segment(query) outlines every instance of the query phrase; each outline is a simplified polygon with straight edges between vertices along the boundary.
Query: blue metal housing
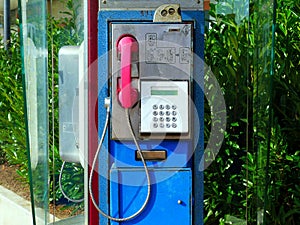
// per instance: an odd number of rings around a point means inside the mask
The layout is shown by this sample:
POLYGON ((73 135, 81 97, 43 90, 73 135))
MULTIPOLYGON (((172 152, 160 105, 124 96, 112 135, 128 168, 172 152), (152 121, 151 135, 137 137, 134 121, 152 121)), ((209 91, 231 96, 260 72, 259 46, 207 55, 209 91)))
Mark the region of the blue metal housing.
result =
MULTIPOLYGON (((203 132, 204 128, 204 114, 203 110, 204 100, 203 87, 204 65, 204 12, 200 11, 182 11, 182 21, 193 21, 194 25, 194 33, 193 42, 194 52, 198 57, 194 59, 194 70, 193 97, 195 108, 194 114, 200 118, 200 124, 195 123, 193 129, 200 132, 194 132, 193 140, 180 141, 181 154, 172 154, 174 149, 178 145, 178 141, 174 140, 165 140, 159 145, 154 141, 141 142, 142 147, 156 146, 157 149, 165 149, 171 157, 165 162, 161 162, 147 163, 151 171, 151 178, 156 180, 165 175, 167 177, 160 182, 152 185, 153 190, 149 205, 141 215, 135 219, 121 223, 112 222, 100 215, 100 225, 115 224, 136 224, 143 225, 150 224, 199 225, 203 224, 203 163, 202 159, 204 148, 203 132), (178 204, 179 199, 182 204, 178 204), (192 157, 188 156, 193 153, 192 157)), ((104 141, 102 150, 99 156, 99 206, 105 212, 117 217, 125 217, 133 213, 140 207, 144 200, 146 191, 145 181, 145 173, 141 163, 132 158, 128 157, 128 151, 132 151, 129 146, 134 146, 133 142, 127 142, 127 147, 118 141, 110 140, 110 135, 107 131, 104 141), (133 177, 137 185, 123 185, 117 182, 121 180, 130 182, 133 177), (111 182, 108 180, 111 176, 111 182)), ((99 70, 98 75, 99 97, 98 119, 99 123, 98 130, 102 132, 106 111, 104 104, 104 98, 110 96, 109 89, 108 67, 109 65, 109 47, 110 45, 109 22, 152 22, 154 11, 111 11, 107 10, 99 12, 98 19, 98 66, 99 70)))

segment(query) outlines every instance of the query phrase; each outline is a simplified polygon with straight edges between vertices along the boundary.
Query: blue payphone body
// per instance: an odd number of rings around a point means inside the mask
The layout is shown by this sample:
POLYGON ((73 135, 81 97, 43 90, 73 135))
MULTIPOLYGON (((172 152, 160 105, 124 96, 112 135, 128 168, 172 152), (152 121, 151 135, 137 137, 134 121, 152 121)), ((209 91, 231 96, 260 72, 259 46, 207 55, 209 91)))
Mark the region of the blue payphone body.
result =
POLYGON ((102 225, 115 224, 163 225, 167 224, 182 225, 203 224, 203 177, 202 160, 204 144, 203 137, 204 121, 203 109, 204 99, 203 88, 204 64, 203 60, 204 50, 204 14, 201 1, 168 1, 168 5, 157 1, 101 1, 98 16, 98 111, 99 151, 96 157, 99 164, 98 170, 99 178, 99 202, 97 206, 101 211, 99 223, 102 225), (106 98, 106 107, 103 106, 106 98))

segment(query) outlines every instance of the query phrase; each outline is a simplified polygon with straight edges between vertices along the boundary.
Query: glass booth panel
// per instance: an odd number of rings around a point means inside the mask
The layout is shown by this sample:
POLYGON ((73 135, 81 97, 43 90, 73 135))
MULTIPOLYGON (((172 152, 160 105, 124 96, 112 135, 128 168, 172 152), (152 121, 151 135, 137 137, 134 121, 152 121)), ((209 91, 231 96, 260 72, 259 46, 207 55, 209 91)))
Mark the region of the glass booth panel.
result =
MULTIPOLYGON (((83 75, 85 60, 84 31, 85 27, 84 16, 84 2, 79 0, 65 1, 58 1, 23 0, 21 4, 21 15, 20 22, 22 34, 23 57, 27 110, 28 144, 31 192, 33 224, 60 224, 72 217, 69 222, 73 223, 78 222, 84 223, 84 173, 83 165, 84 163, 83 152, 80 160, 71 160, 60 151, 66 148, 68 144, 71 149, 78 151, 78 138, 84 139, 78 131, 78 119, 86 112, 79 113, 78 109, 84 105, 78 105, 79 97, 84 100, 85 94, 77 95, 79 86, 83 87, 86 81, 83 75), (71 109, 60 107, 65 100, 60 99, 60 93, 67 94, 60 89, 62 85, 62 78, 77 80, 70 89, 68 99, 71 109), (66 142, 66 136, 69 132, 74 140, 75 147, 66 142), (72 65, 67 70, 73 69, 73 71, 60 71, 65 69, 64 64, 72 65), (60 49, 67 49, 66 55, 62 56, 58 54, 65 52, 60 49), (68 49, 73 49, 74 51, 70 53, 68 49), (76 69, 74 65, 81 67, 76 69), (65 76, 71 73, 71 77, 65 76), (75 215, 79 216, 74 220, 75 215)), ((80 143, 82 150, 85 143, 80 143)))
POLYGON ((297 78, 298 73, 295 69, 299 63, 299 48, 294 45, 294 41, 299 39, 293 28, 299 26, 299 6, 293 1, 264 1, 220 0, 214 2, 208 15, 205 44, 205 62, 208 66, 205 87, 207 101, 205 119, 206 153, 205 188, 204 199, 206 224, 294 224, 298 215, 297 206, 297 186, 290 184, 285 176, 297 184, 299 180, 289 168, 299 168, 297 144, 299 125, 297 118, 298 107, 294 104, 286 104, 297 100, 297 78))
POLYGON ((22 35, 23 57, 23 65, 25 77, 26 106, 27 116, 27 141, 29 160, 29 173, 30 181, 33 224, 45 224, 49 221, 48 200, 48 140, 48 84, 47 63, 48 55, 46 17, 46 1, 30 0, 28 1, 21 1, 21 21, 22 35))
POLYGON ((251 151, 250 143, 251 119, 250 113, 252 108, 251 99, 251 68, 253 47, 250 42, 251 41, 250 22, 250 2, 246 0, 220 0, 210 4, 211 8, 207 16, 207 20, 205 46, 205 61, 206 65, 205 88, 206 99, 205 112, 205 139, 206 145, 205 149, 206 163, 204 179, 204 218, 205 224, 246 224, 250 219, 249 205, 251 204, 250 194, 251 188, 249 184, 251 181, 248 176, 248 160, 247 156, 251 151))

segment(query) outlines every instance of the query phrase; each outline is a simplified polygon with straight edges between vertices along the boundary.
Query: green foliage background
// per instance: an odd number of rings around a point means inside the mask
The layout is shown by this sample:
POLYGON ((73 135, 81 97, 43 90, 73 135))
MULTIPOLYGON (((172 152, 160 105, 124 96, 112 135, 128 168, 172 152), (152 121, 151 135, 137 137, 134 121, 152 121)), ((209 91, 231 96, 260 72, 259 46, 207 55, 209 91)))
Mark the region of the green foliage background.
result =
MULTIPOLYGON (((204 198, 205 214, 205 224, 247 224, 256 224, 257 220, 261 215, 264 205, 266 209, 266 224, 298 224, 300 213, 299 205, 300 201, 299 189, 300 177, 299 112, 300 100, 299 74, 300 68, 300 3, 290 0, 286 1, 278 0, 275 52, 275 59, 273 116, 270 124, 268 118, 268 112, 270 96, 270 54, 271 44, 264 46, 264 41, 270 39, 272 20, 268 22, 268 17, 263 17, 272 11, 272 7, 259 10, 260 1, 253 1, 250 5, 250 16, 239 23, 237 23, 235 14, 216 14, 216 6, 212 5, 210 26, 212 28, 206 31, 205 48, 205 61, 211 68, 223 91, 227 107, 227 128, 223 145, 216 159, 205 172, 205 194, 204 198), (265 167, 267 159, 267 146, 270 137, 270 165, 269 174, 265 174, 265 167), (268 136, 268 126, 272 132, 268 136), (261 62, 264 56, 267 62, 261 62), (268 183, 267 190, 265 185, 266 179, 268 183)), ((205 123, 206 125, 205 136, 208 137, 210 124, 210 111, 206 105, 205 123)), ((219 1, 224 3, 229 1, 219 1)))
POLYGON ((8 53, 4 48, 2 37, 0 35, 0 112, 0 163, 7 161, 13 164, 21 165, 20 174, 22 170, 26 175, 27 167, 27 160, 25 139, 26 135, 24 127, 25 126, 23 108, 22 75, 20 49, 20 40, 17 32, 13 30, 11 37, 11 49, 8 53))
MULTIPOLYGON (((223 145, 216 159, 205 172, 205 191, 204 196, 205 218, 205 224, 246 224, 245 219, 250 224, 256 224, 257 210, 266 202, 267 216, 267 224, 293 225, 298 223, 300 215, 300 97, 299 73, 300 69, 300 9, 299 2, 290 0, 279 0, 278 5, 276 34, 273 114, 274 118, 271 129, 270 144, 270 168, 268 176, 269 183, 267 191, 268 199, 263 199, 264 183, 261 179, 265 177, 264 170, 260 170, 258 162, 263 162, 267 159, 259 156, 256 146, 260 145, 261 151, 266 151, 268 136, 266 132, 259 132, 252 118, 264 120, 264 114, 258 114, 255 110, 256 99, 255 90, 263 92, 263 88, 258 90, 255 69, 258 44, 256 35, 257 18, 255 1, 250 3, 250 17, 237 23, 236 19, 234 14, 221 15, 216 13, 215 5, 211 5, 211 14, 210 28, 205 31, 205 60, 218 80, 225 97, 227 109, 227 128, 223 145)), ((4 50, 2 40, 0 49, 0 163, 7 162, 20 165, 19 174, 27 180, 28 174, 27 158, 26 154, 22 88, 20 44, 18 33, 14 31, 11 42, 12 48, 9 54, 4 50)), ((57 69, 57 59, 58 49, 64 45, 78 45, 81 41, 81 37, 77 35, 82 28, 76 26, 76 7, 71 0, 65 8, 71 9, 66 13, 71 17, 58 20, 48 18, 48 43, 54 42, 54 59, 49 61, 49 71, 52 72, 52 61, 57 69)), ((77 174, 76 179, 82 184, 83 171, 78 165, 68 165, 63 179, 65 189, 70 190, 69 194, 75 198, 81 198, 83 188, 74 186, 70 174, 77 174)), ((57 181, 61 163, 58 152, 58 135, 55 136, 55 147, 50 139, 50 151, 54 151, 55 169, 50 168, 51 175, 57 181)), ((210 117, 209 105, 205 105, 205 136, 209 137, 210 117)), ((50 200, 55 196, 57 202, 64 198, 57 187, 54 195, 50 193, 50 200)), ((54 99, 51 99, 52 93, 49 87, 49 100, 54 102, 57 110, 57 87, 55 87, 54 99)), ((56 135, 58 134, 58 111, 54 111, 56 135)), ((52 152, 50 152, 49 164, 53 163, 52 152)), ((55 69, 54 77, 57 82, 58 74, 55 69)), ((49 73, 49 85, 53 81, 49 73)), ((53 51, 49 47, 49 55, 53 51)))

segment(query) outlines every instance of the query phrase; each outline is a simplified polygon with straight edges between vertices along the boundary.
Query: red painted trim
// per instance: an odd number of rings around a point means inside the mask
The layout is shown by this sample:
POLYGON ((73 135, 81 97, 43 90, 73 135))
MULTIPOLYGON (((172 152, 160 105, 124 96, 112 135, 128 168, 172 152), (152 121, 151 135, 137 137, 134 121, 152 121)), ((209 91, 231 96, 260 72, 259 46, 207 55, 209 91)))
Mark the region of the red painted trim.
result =
MULTIPOLYGON (((88 92, 88 114, 89 118, 88 127, 88 160, 89 164, 88 169, 90 174, 91 167, 94 156, 97 148, 98 140, 98 134, 97 130, 98 124, 98 104, 97 100, 98 86, 98 78, 97 57, 98 53, 97 32, 98 32, 97 27, 98 27, 97 23, 98 5, 98 1, 92 0, 88 0, 88 63, 88 83, 89 87, 88 92)), ((88 204, 88 225, 99 225, 99 216, 98 212, 95 208, 90 198, 89 197, 88 204)), ((98 199, 98 174, 95 170, 93 178, 93 185, 92 187, 95 199, 98 199)))
POLYGON ((209 11, 210 9, 210 0, 204 0, 204 9, 205 11, 209 11))

